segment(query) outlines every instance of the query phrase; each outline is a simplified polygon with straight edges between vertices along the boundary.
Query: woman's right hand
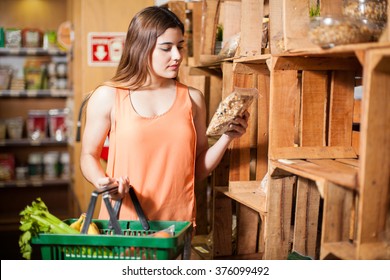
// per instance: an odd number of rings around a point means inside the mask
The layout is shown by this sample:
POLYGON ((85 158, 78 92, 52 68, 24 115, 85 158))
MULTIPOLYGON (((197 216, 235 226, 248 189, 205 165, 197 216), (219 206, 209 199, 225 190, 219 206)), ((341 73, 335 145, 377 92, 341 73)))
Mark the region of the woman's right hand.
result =
POLYGON ((118 186, 118 192, 110 195, 112 199, 116 200, 120 200, 121 199, 126 195, 127 195, 129 191, 130 183, 129 179, 126 175, 126 177, 121 177, 117 179, 116 178, 106 177, 101 178, 97 180, 97 188, 110 187, 114 186, 118 186))

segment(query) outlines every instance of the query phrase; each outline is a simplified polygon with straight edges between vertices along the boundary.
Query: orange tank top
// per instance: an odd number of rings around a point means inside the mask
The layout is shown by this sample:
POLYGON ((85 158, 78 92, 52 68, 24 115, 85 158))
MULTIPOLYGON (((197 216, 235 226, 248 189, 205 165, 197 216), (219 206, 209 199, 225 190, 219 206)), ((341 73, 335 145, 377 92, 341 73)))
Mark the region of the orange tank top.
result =
MULTIPOLYGON (((129 96, 129 90, 117 89, 115 107, 115 120, 109 135, 109 152, 107 166, 107 175, 116 178, 123 176, 128 176, 147 218, 151 220, 161 220, 190 221, 195 225, 196 210, 195 205, 194 181, 196 150, 196 134, 192 112, 192 104, 189 94, 188 87, 176 81, 176 98, 170 109, 162 115, 150 118, 140 116, 133 108, 129 96)), ((137 220, 138 218, 129 196, 126 196, 123 200, 119 218, 127 220, 137 220)), ((99 218, 108 219, 106 207, 102 203, 99 218)))

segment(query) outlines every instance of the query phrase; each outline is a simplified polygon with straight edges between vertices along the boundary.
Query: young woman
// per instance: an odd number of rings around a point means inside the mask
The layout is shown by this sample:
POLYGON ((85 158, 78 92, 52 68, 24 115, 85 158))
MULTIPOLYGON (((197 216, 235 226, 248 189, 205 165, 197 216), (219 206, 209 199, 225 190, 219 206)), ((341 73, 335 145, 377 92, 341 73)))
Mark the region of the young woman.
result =
MULTIPOLYGON (((135 210, 127 193, 130 185, 133 186, 144 212, 149 220, 163 220, 190 221, 195 225, 196 212, 194 189, 194 180, 206 178, 218 164, 231 141, 245 133, 249 116, 247 111, 243 118, 238 118, 230 126, 230 130, 223 134, 215 144, 209 148, 206 133, 206 110, 203 94, 199 91, 179 83, 176 79, 183 56, 184 38, 184 26, 173 12, 161 7, 154 6, 146 8, 135 15, 129 26, 122 56, 115 76, 109 81, 98 87, 92 95, 88 103, 85 128, 82 140, 81 167, 85 178, 98 188, 115 184, 119 186, 118 191, 119 197, 123 197, 120 219, 138 220, 135 210), (99 161, 101 150, 107 135, 109 136, 109 151, 107 170, 103 170, 99 161)), ((100 218, 108 219, 106 207, 101 207, 100 218)))

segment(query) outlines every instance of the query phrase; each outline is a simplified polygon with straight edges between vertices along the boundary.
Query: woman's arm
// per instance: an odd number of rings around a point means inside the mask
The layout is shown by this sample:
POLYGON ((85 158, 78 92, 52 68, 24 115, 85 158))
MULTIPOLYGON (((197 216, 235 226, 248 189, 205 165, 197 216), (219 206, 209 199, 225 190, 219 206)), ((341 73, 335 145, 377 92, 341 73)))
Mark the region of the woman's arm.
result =
POLYGON ((230 126, 229 130, 222 135, 214 145, 209 148, 207 135, 206 134, 207 127, 206 126, 206 107, 203 94, 196 89, 190 88, 190 94, 193 104, 193 115, 195 127, 197 134, 197 155, 195 167, 195 174, 197 181, 205 178, 216 168, 233 139, 240 137, 245 133, 248 125, 249 113, 246 111, 243 118, 236 118, 234 122, 230 126))
MULTIPOLYGON (((93 93, 88 102, 86 113, 86 121, 82 139, 82 145, 80 161, 82 173, 86 179, 98 188, 103 186, 117 184, 122 185, 123 181, 128 182, 127 178, 108 178, 100 163, 100 157, 103 145, 111 126, 113 114, 115 98, 115 88, 105 86, 101 86, 93 93)), ((122 191, 122 186, 120 186, 120 194, 122 191)))

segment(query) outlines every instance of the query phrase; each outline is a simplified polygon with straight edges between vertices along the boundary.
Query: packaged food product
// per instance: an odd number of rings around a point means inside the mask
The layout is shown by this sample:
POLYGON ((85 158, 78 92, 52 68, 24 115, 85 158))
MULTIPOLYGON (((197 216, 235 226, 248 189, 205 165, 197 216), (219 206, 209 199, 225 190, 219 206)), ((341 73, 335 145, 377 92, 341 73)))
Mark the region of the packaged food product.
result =
POLYGON ((66 21, 62 23, 61 23, 57 31, 57 43, 59 48, 64 51, 68 51, 70 50, 72 46, 73 36, 73 30, 72 25, 70 21, 66 21))
POLYGON ((18 180, 23 181, 21 180, 26 180, 28 177, 28 167, 26 166, 19 166, 15 167, 15 179, 18 180))
POLYGON ((43 173, 43 157, 42 153, 30 153, 28 159, 28 171, 30 179, 34 180, 35 179, 42 179, 43 173))
POLYGON ((258 97, 258 90, 254 88, 242 88, 236 87, 233 92, 222 101, 219 105, 216 111, 211 120, 208 128, 206 132, 207 136, 217 136, 221 135, 227 131, 229 124, 233 121, 235 117, 242 116, 245 110, 247 110, 252 103, 254 99, 258 97))
POLYGON ((48 111, 49 115, 49 134, 51 139, 58 141, 62 141, 66 139, 67 137, 67 126, 66 119, 68 115, 68 109, 52 109, 48 111))
POLYGON ((22 44, 21 39, 22 35, 21 34, 21 30, 19 29, 11 28, 7 28, 5 31, 5 47, 8 48, 20 48, 22 44))
POLYGON ((0 156, 0 181, 8 181, 14 179, 15 169, 15 158, 13 154, 5 153, 1 153, 0 156))
POLYGON ((59 152, 53 151, 49 151, 51 152, 46 152, 43 156, 44 172, 43 174, 45 179, 54 179, 58 177, 59 173, 59 162, 60 156, 59 152))
POLYGON ((31 140, 36 141, 46 138, 47 125, 48 113, 46 110, 31 110, 29 111, 28 112, 28 117, 27 126, 28 136, 31 140))
POLYGON ((23 134, 24 121, 22 117, 17 117, 13 118, 6 119, 7 131, 9 139, 21 139, 23 134))
POLYGON ((56 49, 57 47, 57 35, 56 31, 51 30, 44 32, 43 41, 43 48, 46 49, 56 49))
POLYGON ((29 48, 39 48, 43 46, 43 32, 36 28, 26 28, 22 30, 22 47, 29 48))
POLYGON ((0 140, 4 140, 6 137, 6 121, 4 119, 0 119, 0 140))
POLYGON ((11 80, 12 79, 13 69, 9 66, 4 65, 0 65, 0 90, 5 90, 9 89, 11 80))
POLYGON ((71 171, 70 168, 70 156, 68 152, 62 152, 60 156, 60 173, 62 178, 66 179, 70 178, 71 171))
POLYGON ((239 44, 240 38, 240 33, 238 33, 231 37, 230 37, 226 43, 224 43, 222 49, 219 51, 218 55, 218 59, 222 59, 234 57, 235 54, 239 44))
POLYGON ((24 76, 26 85, 26 89, 41 89, 42 87, 42 82, 44 74, 44 67, 40 61, 38 59, 30 58, 25 61, 24 70, 24 76))
POLYGON ((0 27, 0 48, 5 47, 5 39, 4 28, 2 27, 0 27))

